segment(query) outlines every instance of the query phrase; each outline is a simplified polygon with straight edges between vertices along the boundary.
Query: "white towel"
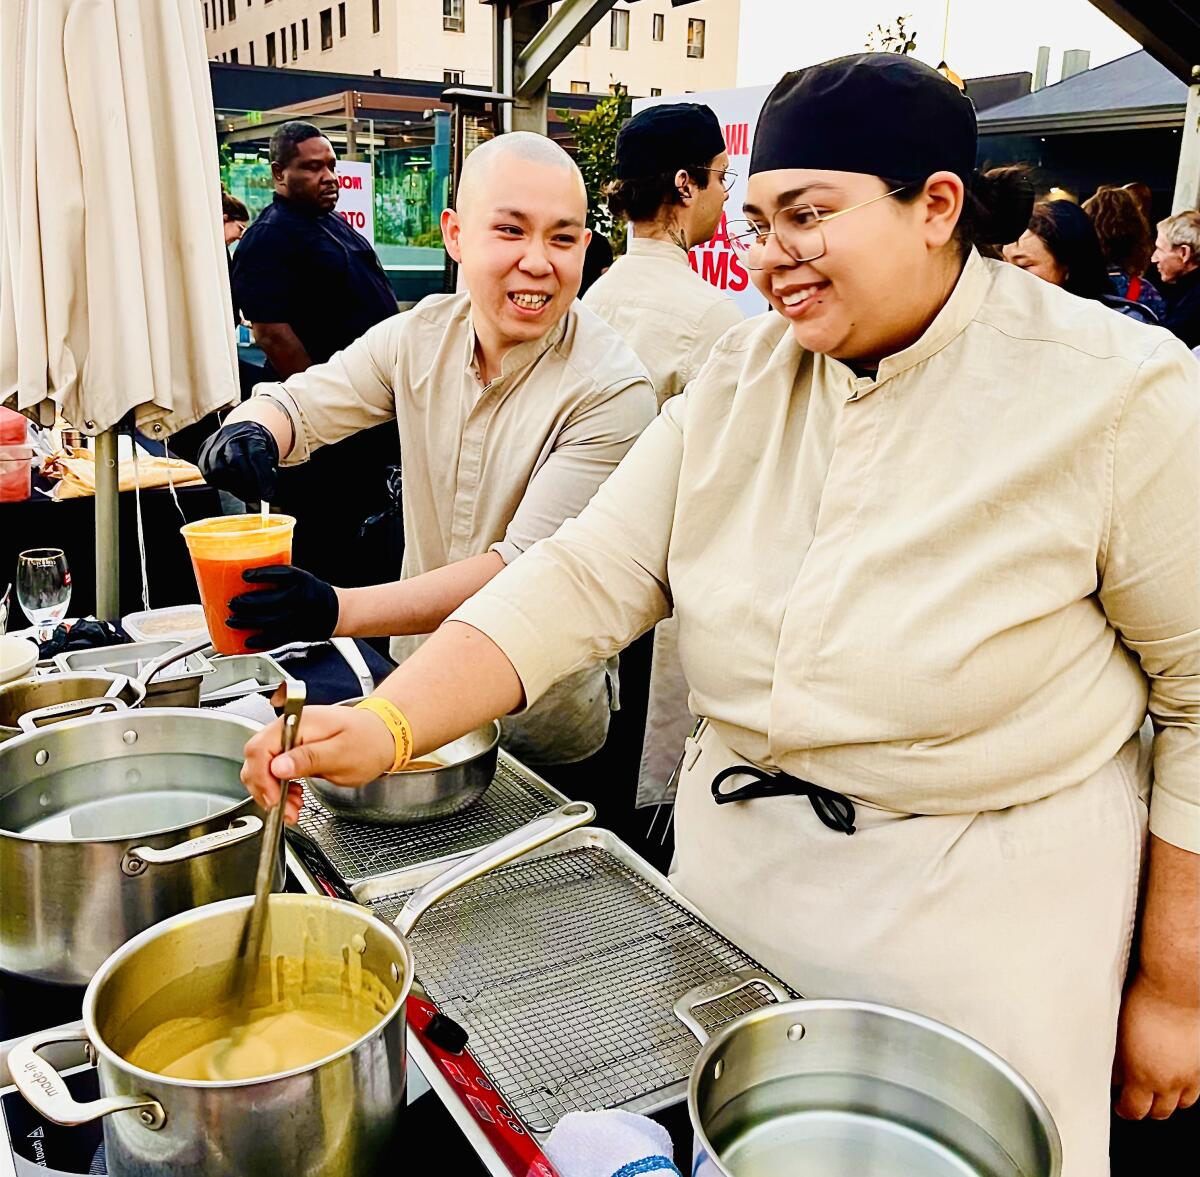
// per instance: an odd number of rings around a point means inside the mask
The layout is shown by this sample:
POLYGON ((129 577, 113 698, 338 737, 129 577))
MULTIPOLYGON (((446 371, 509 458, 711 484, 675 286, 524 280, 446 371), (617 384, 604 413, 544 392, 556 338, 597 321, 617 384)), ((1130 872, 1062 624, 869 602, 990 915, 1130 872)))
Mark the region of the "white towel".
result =
POLYGON ((211 710, 241 716, 265 726, 276 719, 275 710, 263 695, 254 693, 211 708, 211 710))
POLYGON ((562 1177, 682 1177, 672 1159, 672 1145, 668 1132, 652 1119, 619 1110, 568 1113, 559 1123, 545 1142, 544 1151, 562 1177))

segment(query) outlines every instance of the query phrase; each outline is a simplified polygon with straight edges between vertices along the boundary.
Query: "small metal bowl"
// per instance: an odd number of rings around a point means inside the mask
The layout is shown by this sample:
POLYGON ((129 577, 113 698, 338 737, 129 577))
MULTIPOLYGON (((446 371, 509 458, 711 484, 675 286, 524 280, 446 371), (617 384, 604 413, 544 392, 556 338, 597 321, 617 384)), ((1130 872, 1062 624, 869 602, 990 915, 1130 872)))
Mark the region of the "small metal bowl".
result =
MULTIPOLYGON (((465 809, 480 799, 495 777, 500 735, 500 722, 493 721, 420 758, 418 762, 436 760, 441 762, 441 767, 384 774, 359 788, 340 787, 313 775, 307 778, 314 793, 331 812, 343 817, 380 824, 413 824, 449 816, 465 809)), ((359 700, 350 700, 340 705, 352 705, 359 700)))

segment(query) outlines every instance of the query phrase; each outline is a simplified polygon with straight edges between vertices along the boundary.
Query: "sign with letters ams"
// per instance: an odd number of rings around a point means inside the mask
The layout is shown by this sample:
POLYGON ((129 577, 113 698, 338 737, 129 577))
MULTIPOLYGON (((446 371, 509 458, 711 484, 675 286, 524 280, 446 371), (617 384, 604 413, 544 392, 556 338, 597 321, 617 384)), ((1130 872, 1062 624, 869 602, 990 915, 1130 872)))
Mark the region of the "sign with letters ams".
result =
POLYGON ((770 91, 770 86, 762 86, 633 100, 632 106, 634 114, 661 103, 684 102, 703 103, 712 108, 723 126, 730 167, 736 175, 721 221, 711 240, 692 249, 688 256, 692 268, 706 281, 727 293, 747 317, 760 314, 769 309, 767 303, 753 286, 742 259, 729 246, 726 221, 742 217, 742 205, 745 198, 751 146, 759 112, 770 91))

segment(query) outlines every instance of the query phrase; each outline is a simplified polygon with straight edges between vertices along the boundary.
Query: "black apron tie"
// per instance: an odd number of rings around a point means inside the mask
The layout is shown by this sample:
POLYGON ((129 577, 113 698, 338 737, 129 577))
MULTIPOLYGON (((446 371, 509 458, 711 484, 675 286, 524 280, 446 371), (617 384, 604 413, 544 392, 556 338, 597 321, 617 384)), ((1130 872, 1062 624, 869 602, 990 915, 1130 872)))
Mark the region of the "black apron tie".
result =
POLYGON ((712 782, 712 793, 717 805, 765 797, 795 795, 806 796, 820 821, 830 829, 850 835, 855 834, 855 809, 850 799, 844 795, 785 773, 770 774, 752 765, 735 765, 717 773, 712 782), (721 786, 726 779, 744 775, 754 778, 753 782, 727 792, 722 791, 721 786))

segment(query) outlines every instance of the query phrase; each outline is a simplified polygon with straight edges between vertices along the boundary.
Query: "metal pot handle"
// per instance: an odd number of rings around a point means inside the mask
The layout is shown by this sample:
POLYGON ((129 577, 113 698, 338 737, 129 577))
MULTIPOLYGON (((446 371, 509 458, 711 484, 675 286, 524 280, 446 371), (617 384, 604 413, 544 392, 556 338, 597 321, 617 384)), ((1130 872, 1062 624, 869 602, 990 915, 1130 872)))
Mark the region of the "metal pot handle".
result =
POLYGON ((406 937, 427 910, 458 888, 544 844, 592 821, 597 811, 589 802, 570 802, 534 820, 458 862, 415 891, 394 920, 394 926, 406 937))
POLYGON ((166 848, 139 846, 128 849, 122 858, 121 869, 123 874, 133 877, 144 873, 148 866, 169 866, 224 849, 256 837, 263 828, 263 821, 255 815, 245 815, 235 820, 227 829, 211 832, 166 848))
POLYGON ((53 1028, 30 1035, 10 1050, 8 1065, 12 1081, 25 1100, 43 1117, 57 1124, 73 1126, 89 1122, 120 1111, 141 1109, 138 1119, 145 1128, 156 1130, 163 1126, 167 1117, 160 1103, 148 1095, 112 1096, 84 1102, 75 1101, 57 1070, 36 1053, 40 1048, 58 1043, 83 1042, 91 1049, 86 1029, 81 1025, 53 1028))
POLYGON ((136 676, 136 681, 145 686, 158 674, 168 666, 206 648, 211 644, 211 639, 207 635, 180 645, 155 659, 143 668, 136 676))
POLYGON ((127 710, 127 704, 119 698, 107 696, 70 700, 34 709, 19 716, 16 722, 22 731, 28 733, 38 729, 40 720, 58 721, 80 712, 89 712, 93 714, 104 709, 110 709, 114 711, 127 710))
POLYGON ((776 1002, 787 1002, 792 1000, 792 995, 772 976, 758 969, 744 968, 719 977, 694 987, 681 996, 675 1003, 673 1009, 676 1018, 703 1044, 708 1041, 709 1035, 695 1016, 694 1011, 699 1007, 729 996, 755 984, 761 985, 769 990, 776 1002))

